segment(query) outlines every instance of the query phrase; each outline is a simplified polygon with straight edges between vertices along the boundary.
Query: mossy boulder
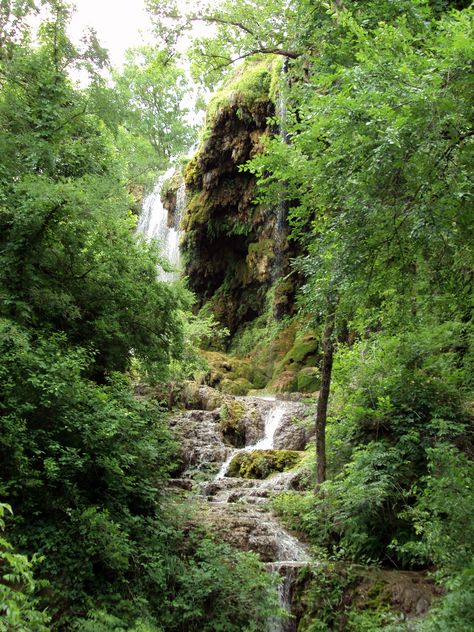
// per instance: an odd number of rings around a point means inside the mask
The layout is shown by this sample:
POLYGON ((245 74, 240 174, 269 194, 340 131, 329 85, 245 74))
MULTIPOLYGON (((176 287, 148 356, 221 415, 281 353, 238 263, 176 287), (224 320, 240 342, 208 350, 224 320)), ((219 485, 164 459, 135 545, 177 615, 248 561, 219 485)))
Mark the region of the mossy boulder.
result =
POLYGON ((234 477, 240 477, 248 479, 262 479, 266 478, 273 473, 282 472, 296 466, 301 460, 304 453, 290 450, 255 450, 251 452, 244 451, 237 454, 231 462, 228 469, 227 476, 234 477))
POLYGON ((305 367, 298 372, 297 377, 297 391, 305 393, 313 393, 319 390, 321 382, 321 378, 319 369, 312 367, 305 367))
POLYGON ((206 351, 202 353, 209 365, 209 371, 205 378, 206 383, 221 390, 223 392, 234 395, 245 395, 250 390, 257 388, 264 388, 267 383, 268 379, 263 370, 256 366, 251 360, 243 359, 228 355, 218 352, 206 351))
POLYGON ((236 378, 242 378, 252 383, 256 389, 264 388, 268 380, 263 370, 255 366, 251 362, 239 361, 234 363, 231 373, 231 379, 236 378))
POLYGON ((221 381, 220 386, 220 390, 224 393, 231 395, 235 395, 240 396, 246 395, 249 391, 253 389, 253 385, 247 380, 243 378, 237 378, 233 380, 226 378, 221 381))
POLYGON ((317 353, 319 346, 319 342, 314 333, 310 333, 296 338, 292 347, 286 354, 281 363, 282 367, 292 364, 304 364, 314 357, 317 353))
POLYGON ((291 346, 286 352, 284 356, 275 364, 271 383, 271 387, 277 392, 289 392, 298 390, 304 392, 314 392, 318 388, 315 369, 319 363, 319 340, 314 332, 309 332, 299 336, 297 330, 291 346), (301 371, 309 367, 311 371, 301 371))

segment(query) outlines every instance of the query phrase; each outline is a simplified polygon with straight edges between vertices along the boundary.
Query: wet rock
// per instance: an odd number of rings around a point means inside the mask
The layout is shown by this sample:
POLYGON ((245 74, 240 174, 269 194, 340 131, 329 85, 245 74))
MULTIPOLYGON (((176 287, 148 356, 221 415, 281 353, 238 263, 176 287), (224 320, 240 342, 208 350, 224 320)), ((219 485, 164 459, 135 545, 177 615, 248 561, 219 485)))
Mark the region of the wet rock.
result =
POLYGON ((246 398, 225 397, 222 405, 220 409, 220 423, 224 438, 224 442, 238 448, 253 444, 264 435, 265 418, 271 405, 256 398, 246 398))
POLYGON ((305 406, 296 404, 288 408, 288 412, 284 415, 280 424, 275 433, 274 440, 274 448, 280 450, 295 450, 300 451, 304 450, 312 434, 312 428, 311 411, 305 406))
POLYGON ((203 495, 213 501, 220 502, 242 502, 254 504, 264 503, 277 494, 290 489, 294 489, 297 484, 298 476, 298 471, 291 471, 276 474, 266 479, 261 480, 226 477, 219 479, 215 479, 206 483, 202 487, 202 491, 203 495))
POLYGON ((219 503, 208 502, 198 513, 198 519, 199 523, 217 530, 222 540, 243 551, 253 551, 258 553, 264 562, 299 561, 309 561, 309 557, 304 546, 295 538, 285 531, 271 512, 258 506, 251 506, 243 504, 219 503))
POLYGON ((170 425, 179 439, 180 449, 181 473, 192 477, 196 470, 208 470, 214 466, 214 470, 226 459, 227 451, 220 426, 220 417, 219 410, 209 411, 192 410, 180 413, 170 419, 170 425))

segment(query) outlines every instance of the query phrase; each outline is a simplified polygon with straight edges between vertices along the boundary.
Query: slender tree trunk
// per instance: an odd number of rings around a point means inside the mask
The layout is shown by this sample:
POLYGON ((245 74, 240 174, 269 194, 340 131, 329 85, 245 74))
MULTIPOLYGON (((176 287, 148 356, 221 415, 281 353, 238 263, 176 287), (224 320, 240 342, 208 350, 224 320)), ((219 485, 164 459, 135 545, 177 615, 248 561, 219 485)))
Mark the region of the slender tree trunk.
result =
POLYGON ((335 314, 336 301, 333 297, 328 300, 328 309, 322 338, 323 358, 321 376, 321 385, 317 407, 315 428, 316 432, 316 458, 317 466, 316 491, 318 491, 320 486, 326 479, 326 429, 327 409, 331 383, 334 347, 335 314))

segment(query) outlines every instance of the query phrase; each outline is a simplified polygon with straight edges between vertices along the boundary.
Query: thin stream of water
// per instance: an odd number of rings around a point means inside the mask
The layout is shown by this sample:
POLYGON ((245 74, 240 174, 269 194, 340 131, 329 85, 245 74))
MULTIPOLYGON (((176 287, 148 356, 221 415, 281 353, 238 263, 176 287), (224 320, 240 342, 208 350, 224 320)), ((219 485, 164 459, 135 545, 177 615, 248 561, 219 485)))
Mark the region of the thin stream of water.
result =
POLYGON ((184 183, 178 188, 176 199, 176 208, 174 209, 172 226, 169 224, 168 211, 164 208, 161 198, 161 194, 164 183, 174 174, 175 170, 171 168, 159 178, 151 194, 145 198, 137 226, 137 230, 150 239, 155 239, 159 241, 163 258, 167 260, 173 269, 170 273, 160 268, 158 274, 161 281, 173 281, 179 277, 180 254, 179 247, 181 235, 180 225, 181 217, 185 204, 185 188, 184 183))
MULTIPOLYGON (((265 433, 263 438, 256 443, 243 448, 234 450, 222 465, 215 479, 220 479, 224 478, 232 459, 238 454, 244 452, 250 452, 256 450, 268 450, 273 448, 274 435, 287 409, 284 403, 279 402, 270 410, 266 419, 265 420, 265 433)), ((266 401, 272 401, 271 399, 266 401)))

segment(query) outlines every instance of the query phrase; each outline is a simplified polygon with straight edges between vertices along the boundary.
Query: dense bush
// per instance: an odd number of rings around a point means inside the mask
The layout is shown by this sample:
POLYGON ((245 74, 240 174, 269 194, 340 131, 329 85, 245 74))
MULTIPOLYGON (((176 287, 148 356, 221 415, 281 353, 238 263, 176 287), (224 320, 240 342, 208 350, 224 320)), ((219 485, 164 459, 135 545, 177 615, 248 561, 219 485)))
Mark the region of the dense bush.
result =
POLYGON ((472 461, 455 446, 469 451, 473 421, 463 402, 466 392, 466 371, 458 349, 466 348, 465 328, 459 323, 445 323, 439 326, 423 327, 393 335, 378 333, 347 348, 341 348, 336 356, 332 416, 328 428, 328 454, 331 476, 317 497, 300 499, 294 494, 286 494, 276 501, 276 506, 293 526, 307 532, 315 544, 328 547, 340 556, 359 561, 381 561, 406 566, 434 563, 459 568, 470 562, 469 535, 472 529, 470 509, 472 502, 472 461))
MULTIPOLYGON (((35 563, 39 561, 35 556, 31 560, 26 556, 18 553, 2 533, 0 539, 0 632, 9 632, 14 629, 23 632, 47 632, 50 620, 46 611, 41 611, 37 608, 38 600, 38 592, 47 585, 47 582, 39 582, 35 580, 33 573, 35 563)), ((5 529, 4 517, 6 512, 11 512, 11 506, 1 503, 0 508, 0 533, 5 529)))

